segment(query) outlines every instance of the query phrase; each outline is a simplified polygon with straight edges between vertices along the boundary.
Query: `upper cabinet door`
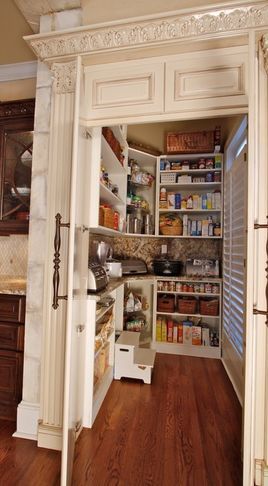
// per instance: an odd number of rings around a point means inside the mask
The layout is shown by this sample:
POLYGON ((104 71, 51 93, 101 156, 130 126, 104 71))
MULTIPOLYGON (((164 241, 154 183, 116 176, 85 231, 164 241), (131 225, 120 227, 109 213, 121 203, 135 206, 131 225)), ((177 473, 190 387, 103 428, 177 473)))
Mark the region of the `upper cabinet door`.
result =
POLYGON ((34 100, 4 103, 0 105, 0 202, 0 234, 23 233, 27 233, 30 207, 31 178, 32 166, 33 126, 34 100))
POLYGON ((132 117, 136 115, 142 115, 162 113, 164 109, 164 61, 153 62, 152 60, 139 60, 108 64, 101 66, 90 66, 85 68, 85 84, 86 92, 85 99, 87 100, 86 117, 92 120, 113 119, 122 117, 132 117))
POLYGON ((166 62, 166 74, 165 107, 165 112, 194 112, 215 109, 225 109, 237 107, 247 107, 248 103, 247 90, 247 74, 248 54, 246 46, 235 47, 195 52, 175 56, 166 62))

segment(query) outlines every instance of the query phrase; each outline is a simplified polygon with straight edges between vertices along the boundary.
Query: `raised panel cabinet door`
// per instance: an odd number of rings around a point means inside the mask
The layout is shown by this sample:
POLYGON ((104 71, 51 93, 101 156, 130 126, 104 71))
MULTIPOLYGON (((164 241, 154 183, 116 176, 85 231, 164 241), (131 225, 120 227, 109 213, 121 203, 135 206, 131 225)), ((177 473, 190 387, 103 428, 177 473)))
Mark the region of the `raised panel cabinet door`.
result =
POLYGON ((111 119, 119 118, 120 116, 131 117, 138 115, 154 114, 163 112, 164 104, 164 61, 139 60, 139 62, 135 61, 121 62, 97 67, 91 66, 85 68, 85 97, 87 100, 86 116, 92 120, 111 119))
POLYGON ((16 419, 16 413, 17 405, 21 399, 22 381, 22 377, 23 357, 22 353, 2 350, 0 353, 0 418, 16 419))
POLYGON ((0 295, 0 321, 19 323, 25 323, 25 296, 11 295, 4 294, 0 295))
POLYGON ((23 351, 24 337, 24 326, 19 324, 9 323, 4 323, 0 322, 0 349, 19 351, 23 351))
POLYGON ((248 103, 247 91, 247 72, 248 56, 247 47, 242 46, 235 47, 183 54, 176 56, 166 62, 166 74, 165 107, 166 112, 195 112, 198 110, 221 109, 226 109, 236 107, 246 107, 248 103))

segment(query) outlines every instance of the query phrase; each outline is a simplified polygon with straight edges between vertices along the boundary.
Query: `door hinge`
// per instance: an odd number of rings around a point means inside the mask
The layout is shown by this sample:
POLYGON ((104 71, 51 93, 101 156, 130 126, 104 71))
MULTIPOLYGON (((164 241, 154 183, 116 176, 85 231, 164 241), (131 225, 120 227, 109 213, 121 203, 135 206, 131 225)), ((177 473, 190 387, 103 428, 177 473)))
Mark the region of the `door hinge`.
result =
POLYGON ((247 152, 244 152, 244 162, 247 162, 247 152))
POLYGON ((77 325, 76 330, 77 330, 77 334, 81 334, 84 330, 85 329, 85 325, 79 324, 81 325, 77 325))

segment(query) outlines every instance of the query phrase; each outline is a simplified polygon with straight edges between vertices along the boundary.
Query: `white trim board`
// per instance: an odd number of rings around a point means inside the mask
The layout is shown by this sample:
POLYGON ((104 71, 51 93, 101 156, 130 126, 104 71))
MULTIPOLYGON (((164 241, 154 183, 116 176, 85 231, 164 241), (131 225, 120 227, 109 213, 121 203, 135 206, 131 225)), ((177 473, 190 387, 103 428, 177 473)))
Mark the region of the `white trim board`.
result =
POLYGON ((37 61, 28 61, 30 62, 25 62, 10 64, 0 65, 0 82, 2 82, 25 79, 35 78, 37 74, 37 61))

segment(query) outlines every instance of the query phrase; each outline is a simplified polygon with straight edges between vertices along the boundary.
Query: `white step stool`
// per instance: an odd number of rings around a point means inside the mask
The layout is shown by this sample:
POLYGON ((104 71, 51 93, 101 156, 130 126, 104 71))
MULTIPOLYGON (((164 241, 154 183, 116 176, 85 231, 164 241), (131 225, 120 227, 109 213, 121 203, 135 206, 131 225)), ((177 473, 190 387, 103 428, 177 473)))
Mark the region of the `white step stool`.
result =
POLYGON ((130 378, 142 379, 144 383, 151 384, 151 378, 155 357, 156 351, 151 349, 139 348, 140 332, 123 331, 115 344, 115 367, 114 378, 119 380, 123 377, 130 378))

